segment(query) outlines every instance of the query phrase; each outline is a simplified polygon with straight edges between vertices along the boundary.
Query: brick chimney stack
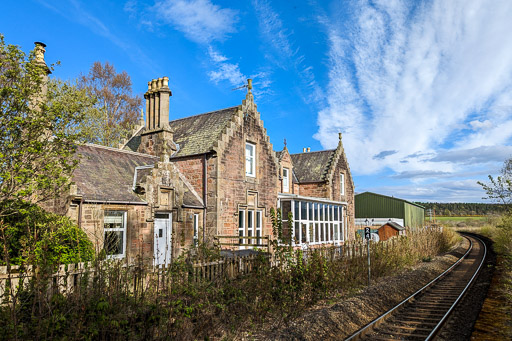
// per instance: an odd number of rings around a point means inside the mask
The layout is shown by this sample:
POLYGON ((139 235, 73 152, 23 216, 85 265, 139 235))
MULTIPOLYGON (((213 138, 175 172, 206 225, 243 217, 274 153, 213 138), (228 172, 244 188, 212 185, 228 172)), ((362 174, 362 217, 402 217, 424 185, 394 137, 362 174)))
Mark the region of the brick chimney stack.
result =
POLYGON ((154 79, 148 83, 148 91, 143 95, 146 100, 146 127, 147 131, 156 130, 170 130, 169 123, 169 107, 170 97, 172 94, 168 85, 169 81, 169 77, 161 77, 163 78, 154 79))

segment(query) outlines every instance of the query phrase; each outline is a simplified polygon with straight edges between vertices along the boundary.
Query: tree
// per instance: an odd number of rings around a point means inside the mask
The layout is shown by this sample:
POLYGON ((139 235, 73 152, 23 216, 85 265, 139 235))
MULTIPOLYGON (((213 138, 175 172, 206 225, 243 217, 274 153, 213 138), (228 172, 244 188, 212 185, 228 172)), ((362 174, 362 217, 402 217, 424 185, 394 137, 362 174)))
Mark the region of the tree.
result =
POLYGON ((87 89, 97 100, 96 104, 92 109, 87 111, 85 119, 79 128, 83 136, 83 141, 107 146, 116 147, 130 133, 137 121, 143 97, 132 95, 132 85, 130 76, 124 71, 117 74, 113 65, 107 62, 103 65, 99 62, 95 62, 87 75, 82 75, 78 81, 80 87, 87 89))
POLYGON ((512 159, 509 159, 504 162, 504 164, 501 170, 501 174, 495 178, 490 175, 488 177, 490 181, 489 183, 484 183, 479 181, 478 184, 481 185, 486 192, 487 198, 492 200, 497 201, 509 207, 512 203, 512 159))
MULTIPOLYGON (((0 34, 0 202, 15 202, 23 200, 39 202, 57 194, 69 185, 71 174, 78 161, 74 155, 79 133, 72 130, 83 120, 85 111, 92 106, 93 100, 87 96, 87 91, 78 89, 75 85, 57 80, 47 80, 47 76, 53 69, 53 65, 47 66, 44 60, 44 51, 35 49, 27 56, 18 46, 5 44, 4 37, 0 34)), ((4 214, 6 205, 0 207, 0 220, 4 214)))

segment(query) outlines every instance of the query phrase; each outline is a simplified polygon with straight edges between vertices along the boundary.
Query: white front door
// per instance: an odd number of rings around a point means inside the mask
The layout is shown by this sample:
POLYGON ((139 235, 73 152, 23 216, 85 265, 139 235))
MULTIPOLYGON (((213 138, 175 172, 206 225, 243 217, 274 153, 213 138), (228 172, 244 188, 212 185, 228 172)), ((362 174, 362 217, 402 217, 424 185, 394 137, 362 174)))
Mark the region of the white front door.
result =
POLYGON ((171 249, 172 243, 171 239, 172 225, 172 214, 168 213, 155 213, 154 230, 154 264, 158 266, 159 265, 166 265, 170 263, 171 259, 171 249))

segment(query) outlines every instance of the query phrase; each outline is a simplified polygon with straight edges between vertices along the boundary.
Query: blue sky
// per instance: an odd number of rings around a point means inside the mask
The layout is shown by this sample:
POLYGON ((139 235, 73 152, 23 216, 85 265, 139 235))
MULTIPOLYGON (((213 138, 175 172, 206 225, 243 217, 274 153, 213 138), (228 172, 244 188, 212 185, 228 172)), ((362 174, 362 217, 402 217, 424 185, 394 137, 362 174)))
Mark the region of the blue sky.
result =
POLYGON ((168 75, 172 92, 170 118, 175 119, 240 104, 244 96, 243 90, 231 90, 244 84, 246 78, 253 78, 255 99, 275 150, 282 150, 284 137, 292 154, 310 146, 312 151, 336 147, 340 131, 358 192, 371 191, 417 201, 463 201, 480 202, 485 195, 476 181, 498 173, 504 160, 512 156, 512 1, 435 0, 429 1, 218 1, 214 0, 82 1, 35 0, 19 1, 3 0, 0 15, 0 30, 8 43, 19 45, 26 51, 32 49, 34 40, 47 43, 46 62, 62 62, 53 75, 62 79, 72 79, 88 71, 94 61, 112 62, 118 71, 125 70, 131 75, 135 93, 144 93, 151 79, 168 75))

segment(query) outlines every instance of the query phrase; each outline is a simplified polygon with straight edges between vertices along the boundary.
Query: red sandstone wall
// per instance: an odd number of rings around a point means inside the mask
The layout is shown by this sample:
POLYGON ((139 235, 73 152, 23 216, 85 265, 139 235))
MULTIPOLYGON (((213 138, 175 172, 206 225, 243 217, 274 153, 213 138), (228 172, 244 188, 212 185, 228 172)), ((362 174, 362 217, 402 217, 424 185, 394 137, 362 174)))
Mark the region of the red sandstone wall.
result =
POLYGON ((347 213, 348 219, 348 239, 350 240, 355 239, 355 235, 356 231, 355 226, 355 215, 354 192, 354 187, 352 183, 352 179, 346 158, 345 159, 342 154, 339 158, 337 163, 334 168, 333 177, 331 181, 331 185, 329 191, 329 195, 333 200, 340 201, 344 201, 348 203, 347 207, 348 211, 347 213), (340 193, 341 184, 340 177, 340 173, 345 174, 345 194, 342 196, 340 193))
POLYGON ((196 191, 202 198, 203 194, 203 167, 204 161, 202 155, 198 156, 192 156, 183 158, 173 159, 173 162, 192 185, 196 191))
POLYGON ((324 183, 304 183, 306 184, 301 184, 299 185, 300 191, 300 195, 303 196, 316 197, 321 198, 325 198, 330 199, 329 191, 327 185, 324 183))
POLYGON ((218 194, 219 200, 218 219, 219 235, 237 235, 238 223, 238 207, 247 203, 247 191, 254 191, 258 193, 258 208, 263 210, 263 236, 273 233, 270 218, 270 208, 276 208, 278 188, 278 171, 273 152, 266 140, 266 134, 257 123, 256 119, 252 114, 244 118, 243 129, 239 126, 230 139, 223 152, 218 158, 219 190, 218 194), (256 144, 256 178, 245 176, 245 141, 256 144))

